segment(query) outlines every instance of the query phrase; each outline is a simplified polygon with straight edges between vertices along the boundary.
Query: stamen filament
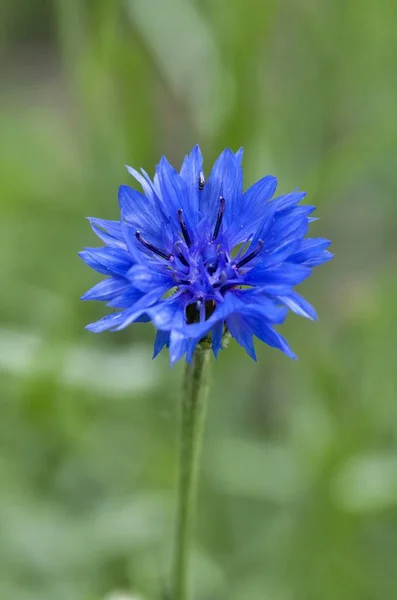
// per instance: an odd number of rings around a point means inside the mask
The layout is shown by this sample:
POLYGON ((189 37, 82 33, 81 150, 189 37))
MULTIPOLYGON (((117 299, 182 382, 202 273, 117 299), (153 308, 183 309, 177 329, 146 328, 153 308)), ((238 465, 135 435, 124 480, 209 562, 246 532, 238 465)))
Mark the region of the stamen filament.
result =
POLYGON ((183 242, 180 240, 176 242, 174 247, 176 250, 176 255, 182 263, 185 266, 189 267, 189 264, 182 251, 181 246, 183 246, 183 242))
POLYGON ((264 245, 264 241, 261 239, 259 239, 258 242, 256 249, 241 260, 236 264, 236 267, 239 268, 245 265, 258 255, 262 249, 264 245))
POLYGON ((223 196, 220 196, 219 200, 220 204, 214 231, 212 239, 214 241, 217 239, 220 229, 222 223, 225 206, 225 200, 223 196))
POLYGON ((172 261, 174 260, 174 256, 171 254, 167 254, 154 246, 149 242, 141 235, 140 231, 136 231, 135 235, 138 241, 148 249, 154 253, 155 254, 167 260, 172 261))
POLYGON ((178 251, 177 256, 182 263, 183 265, 188 267, 189 265, 188 261, 186 260, 181 251, 178 251))
POLYGON ((183 210, 179 209, 177 212, 179 222, 183 236, 188 247, 191 247, 191 242, 189 234, 185 223, 183 219, 183 210))

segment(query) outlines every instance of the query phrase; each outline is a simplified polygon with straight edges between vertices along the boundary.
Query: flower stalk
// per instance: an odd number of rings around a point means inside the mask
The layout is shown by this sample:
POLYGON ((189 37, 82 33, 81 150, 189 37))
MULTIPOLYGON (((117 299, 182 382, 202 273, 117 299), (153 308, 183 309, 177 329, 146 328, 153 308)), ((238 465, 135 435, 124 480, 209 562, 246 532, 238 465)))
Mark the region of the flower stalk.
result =
POLYGON ((173 592, 172 600, 189 600, 189 570, 190 554, 194 529, 197 488, 201 450, 206 414, 206 406, 209 387, 208 383, 210 349, 197 346, 192 363, 186 365, 182 403, 179 480, 178 502, 176 534, 174 555, 173 592))

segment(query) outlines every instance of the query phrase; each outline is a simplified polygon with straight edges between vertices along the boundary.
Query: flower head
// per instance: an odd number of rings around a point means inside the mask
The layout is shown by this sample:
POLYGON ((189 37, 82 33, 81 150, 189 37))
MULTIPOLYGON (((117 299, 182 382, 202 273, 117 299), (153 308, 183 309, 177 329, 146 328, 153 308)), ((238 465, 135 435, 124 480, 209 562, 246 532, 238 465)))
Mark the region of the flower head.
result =
POLYGON ((197 145, 185 159, 179 174, 164 157, 157 166, 153 182, 146 173, 127 167, 128 171, 141 185, 143 193, 124 185, 119 188, 120 220, 114 221, 90 218, 92 228, 106 246, 98 248, 87 248, 79 255, 89 266, 107 277, 82 296, 83 300, 103 300, 115 311, 87 327, 90 331, 119 330, 134 322, 152 321, 157 329, 154 356, 165 346, 169 347, 172 364, 186 354, 186 360, 190 361, 197 344, 205 338, 210 341, 215 357, 222 347, 222 339, 226 330, 255 359, 253 336, 295 358, 286 341, 273 327, 285 321, 288 309, 310 319, 317 319, 313 307, 292 288, 311 275, 312 268, 332 258, 332 254, 326 250, 331 242, 321 238, 305 238, 315 206, 299 205, 306 193, 296 191, 272 199, 276 189, 277 179, 268 175, 243 192, 242 149, 235 154, 226 148, 218 158, 207 181, 203 172, 201 150, 197 145))

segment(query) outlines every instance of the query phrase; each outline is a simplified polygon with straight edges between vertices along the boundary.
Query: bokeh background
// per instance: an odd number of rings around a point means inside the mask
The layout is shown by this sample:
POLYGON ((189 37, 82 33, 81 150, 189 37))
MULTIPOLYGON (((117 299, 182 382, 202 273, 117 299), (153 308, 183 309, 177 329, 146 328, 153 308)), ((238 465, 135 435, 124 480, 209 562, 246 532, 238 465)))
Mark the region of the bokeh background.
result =
POLYGON ((77 257, 77 250, 97 243, 84 216, 117 217, 117 187, 132 182, 123 165, 143 166, 150 173, 163 152, 177 165, 196 142, 201 144, 207 169, 223 147, 245 147, 245 180, 247 186, 268 172, 279 176, 281 193, 297 186, 308 191, 321 219, 312 226, 312 235, 332 238, 335 260, 319 269, 301 290, 317 307, 320 319, 316 325, 291 315, 283 331, 301 360, 294 362, 259 343, 256 365, 232 342, 213 369, 213 384, 203 458, 198 527, 193 563, 196 600, 371 600, 394 598, 397 592, 397 318, 397 202, 397 104, 395 3, 365 0, 244 0, 1 0, 0 178, 1 196, 0 233, 0 598, 6 600, 100 600, 119 590, 139 594, 146 600, 159 599, 166 587, 174 516, 179 385, 184 365, 169 369, 167 354, 151 362, 152 325, 137 325, 119 334, 91 335, 83 326, 104 314, 104 306, 79 302, 79 296, 99 279, 77 257))

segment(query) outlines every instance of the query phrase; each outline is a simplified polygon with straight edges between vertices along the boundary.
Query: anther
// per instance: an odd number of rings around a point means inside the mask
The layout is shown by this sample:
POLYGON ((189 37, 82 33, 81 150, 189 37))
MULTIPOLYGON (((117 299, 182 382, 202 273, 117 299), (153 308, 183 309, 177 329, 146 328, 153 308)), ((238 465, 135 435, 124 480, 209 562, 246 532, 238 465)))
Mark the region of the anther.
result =
POLYGON ((172 261, 174 260, 174 256, 171 254, 167 254, 154 246, 149 242, 143 238, 140 232, 141 231, 136 231, 135 235, 138 241, 148 249, 159 256, 167 260, 172 261))
POLYGON ((189 267, 189 264, 184 255, 181 249, 181 245, 183 245, 183 243, 180 239, 180 241, 176 242, 175 247, 177 251, 176 254, 177 258, 179 258, 179 259, 183 265, 189 267))
POLYGON ((202 191, 204 188, 205 184, 205 180, 203 171, 200 171, 198 179, 198 185, 199 191, 202 191))
POLYGON ((189 234, 185 223, 183 219, 183 211, 182 209, 178 209, 177 213, 178 217, 178 221, 180 225, 183 236, 188 247, 190 247, 191 246, 191 242, 189 234))
POLYGON ((236 267, 239 268, 245 265, 258 255, 261 251, 264 245, 264 241, 261 239, 259 239, 258 242, 256 249, 241 260, 236 264, 236 267))
POLYGON ((219 233, 223 218, 223 216, 225 208, 225 200, 223 196, 220 196, 219 200, 220 204, 219 208, 216 222, 212 239, 214 242, 217 238, 219 233))
POLYGON ((189 264, 183 255, 182 252, 179 251, 177 254, 177 256, 183 265, 188 267, 189 265, 189 264))

